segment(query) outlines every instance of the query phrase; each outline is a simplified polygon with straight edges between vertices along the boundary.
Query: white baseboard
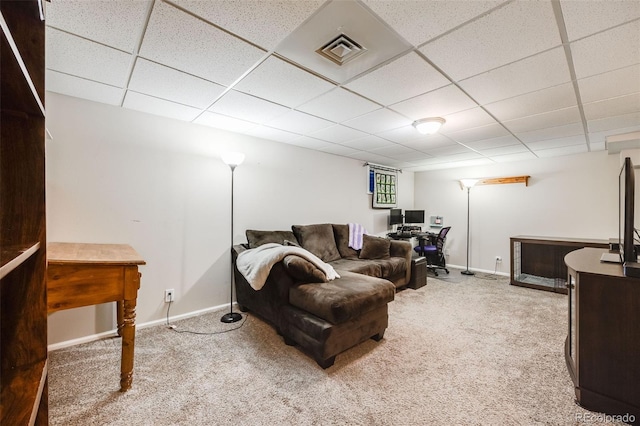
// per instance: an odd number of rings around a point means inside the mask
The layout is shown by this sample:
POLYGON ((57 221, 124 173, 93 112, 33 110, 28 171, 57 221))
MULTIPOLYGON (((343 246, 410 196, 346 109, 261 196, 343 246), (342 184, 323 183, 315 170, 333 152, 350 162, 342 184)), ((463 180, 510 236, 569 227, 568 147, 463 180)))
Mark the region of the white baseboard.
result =
MULTIPOLYGON (((78 338, 56 343, 48 345, 48 351, 52 351, 107 338, 111 338, 117 335, 117 329, 107 331, 78 338)), ((169 317, 169 322, 171 322, 197 316, 223 309, 227 304, 220 305, 169 317)), ((136 324, 136 329, 140 329, 160 325, 166 323, 167 320, 166 315, 164 318, 147 322, 136 324)))
MULTIPOLYGON (((470 271, 475 272, 480 272, 490 274, 494 274, 494 270, 489 270, 473 268, 469 268, 470 271)), ((466 266, 462 265, 455 265, 447 263, 447 268, 466 269, 466 266)), ((504 276, 509 277, 511 273, 507 272, 502 272, 496 271, 495 274, 496 275, 504 276)))

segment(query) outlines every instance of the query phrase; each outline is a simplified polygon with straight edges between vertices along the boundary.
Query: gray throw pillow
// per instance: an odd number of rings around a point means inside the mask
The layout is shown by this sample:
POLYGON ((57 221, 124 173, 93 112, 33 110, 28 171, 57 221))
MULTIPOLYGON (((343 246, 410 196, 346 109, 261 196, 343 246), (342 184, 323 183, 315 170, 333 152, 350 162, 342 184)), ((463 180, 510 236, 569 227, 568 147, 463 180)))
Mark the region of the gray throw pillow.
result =
POLYGON ((390 246, 391 242, 389 239, 363 234, 363 246, 359 256, 360 259, 386 259, 390 258, 390 246))
POLYGON ((250 248, 255 248, 267 243, 275 243, 279 244, 284 245, 287 240, 292 242, 296 241, 295 235, 290 231, 269 231, 251 230, 247 230, 245 234, 250 248))
POLYGON ((354 257, 358 257, 358 251, 350 247, 349 246, 349 226, 346 224, 332 224, 333 227, 336 245, 340 254, 342 258, 354 257))
POLYGON ((330 262, 341 258, 340 254, 337 248, 334 235, 332 224, 314 224, 312 225, 293 225, 292 228, 294 234, 301 247, 311 252, 325 262, 330 262))

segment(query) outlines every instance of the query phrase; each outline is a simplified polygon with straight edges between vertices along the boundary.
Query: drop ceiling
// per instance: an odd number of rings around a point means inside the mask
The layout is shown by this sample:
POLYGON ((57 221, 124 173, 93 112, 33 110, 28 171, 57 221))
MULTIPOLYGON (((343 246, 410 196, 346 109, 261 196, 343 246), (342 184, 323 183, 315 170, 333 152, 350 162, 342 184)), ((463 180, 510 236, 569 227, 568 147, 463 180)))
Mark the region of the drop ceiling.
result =
MULTIPOLYGON (((606 149, 606 137, 640 131, 640 0, 501 0, 331 1, 309 0, 132 0, 88 1, 54 0, 46 4, 46 86, 50 91, 379 164, 416 171, 559 156, 606 149), (342 34, 366 50, 341 66, 315 52, 342 34), (412 121, 431 116, 445 117, 446 122, 437 135, 420 135, 411 125, 412 121)), ((339 55, 350 53, 343 46, 333 52, 339 55)))

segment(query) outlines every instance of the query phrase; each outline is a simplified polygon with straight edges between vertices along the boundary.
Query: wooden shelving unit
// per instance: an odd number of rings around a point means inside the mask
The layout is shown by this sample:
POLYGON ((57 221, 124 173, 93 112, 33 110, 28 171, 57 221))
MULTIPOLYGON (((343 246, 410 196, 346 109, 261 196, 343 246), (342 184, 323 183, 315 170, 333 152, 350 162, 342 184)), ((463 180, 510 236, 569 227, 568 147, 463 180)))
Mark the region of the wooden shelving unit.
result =
POLYGON ((0 0, 0 39, 0 111, 0 271, 0 425, 39 425, 48 423, 47 384, 47 338, 46 269, 45 190, 44 39, 44 23, 41 18, 41 5, 36 0, 0 0))

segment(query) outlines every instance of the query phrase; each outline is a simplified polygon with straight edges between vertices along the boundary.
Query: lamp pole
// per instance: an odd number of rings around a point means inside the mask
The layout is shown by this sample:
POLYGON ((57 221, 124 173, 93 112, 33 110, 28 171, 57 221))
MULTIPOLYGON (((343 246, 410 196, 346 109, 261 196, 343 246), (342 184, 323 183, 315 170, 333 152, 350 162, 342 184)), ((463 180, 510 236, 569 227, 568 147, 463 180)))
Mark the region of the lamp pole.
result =
MULTIPOLYGON (((223 161, 230 167, 231 171, 231 233, 230 238, 231 248, 230 252, 232 257, 234 228, 234 172, 236 167, 244 161, 244 154, 240 153, 227 153, 222 156, 223 161)), ((230 312, 221 317, 221 322, 228 323, 236 322, 242 319, 242 315, 238 313, 233 313, 233 294, 234 272, 233 260, 232 258, 230 273, 230 312)))
POLYGON ((467 242, 466 265, 466 270, 460 272, 462 273, 460 274, 472 276, 475 273, 469 270, 470 244, 470 191, 471 187, 475 185, 479 181, 476 179, 462 179, 461 182, 463 186, 467 189, 467 242))

